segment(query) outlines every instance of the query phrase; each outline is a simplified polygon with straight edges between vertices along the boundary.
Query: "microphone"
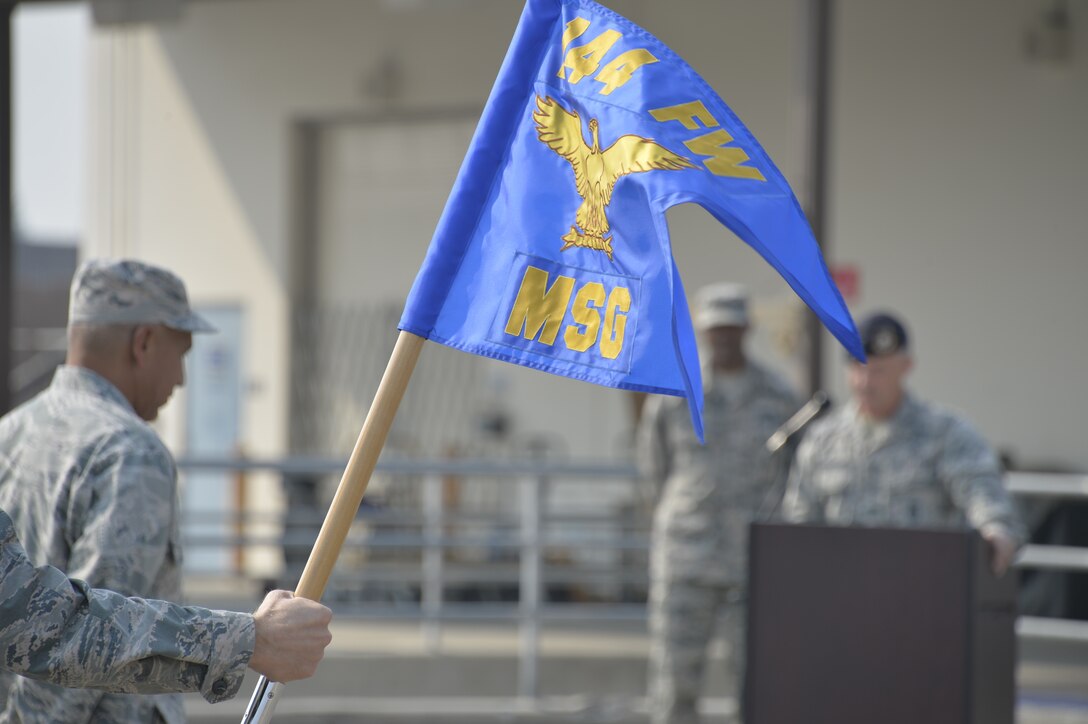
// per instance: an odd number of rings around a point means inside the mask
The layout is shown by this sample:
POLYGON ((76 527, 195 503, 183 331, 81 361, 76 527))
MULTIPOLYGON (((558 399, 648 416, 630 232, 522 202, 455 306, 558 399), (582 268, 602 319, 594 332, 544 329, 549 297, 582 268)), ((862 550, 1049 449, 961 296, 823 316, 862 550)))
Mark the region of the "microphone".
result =
POLYGON ((817 390, 810 400, 804 405, 769 437, 765 444, 766 448, 770 453, 774 453, 784 446, 791 438, 828 407, 830 403, 828 396, 823 390, 817 390))

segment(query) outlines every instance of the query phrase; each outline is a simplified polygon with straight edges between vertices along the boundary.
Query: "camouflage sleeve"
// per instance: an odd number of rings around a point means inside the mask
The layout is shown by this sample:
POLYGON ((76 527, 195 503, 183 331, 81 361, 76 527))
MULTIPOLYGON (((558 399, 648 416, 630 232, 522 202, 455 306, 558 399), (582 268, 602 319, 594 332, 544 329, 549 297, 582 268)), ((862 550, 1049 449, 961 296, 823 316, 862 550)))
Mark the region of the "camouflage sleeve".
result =
POLYGON ((969 424, 956 418, 949 418, 943 437, 942 451, 937 461, 937 475, 954 503, 963 513, 969 523, 978 530, 997 527, 1020 543, 1025 542, 1026 534, 1012 499, 1005 488, 999 462, 989 445, 969 424))
POLYGON ((253 616, 124 597, 108 591, 95 590, 49 566, 33 568, 17 539, 11 519, 0 510, 0 667, 22 675, 71 687, 88 687, 127 693, 152 693, 198 691, 212 703, 234 696, 240 686, 255 642, 253 616))
POLYGON ((176 489, 173 462, 157 441, 128 438, 110 441, 91 461, 83 478, 73 489, 67 528, 70 550, 66 571, 71 576, 88 581, 91 585, 134 596, 149 595, 168 554, 176 507, 176 489))
POLYGON ((647 485, 644 491, 650 503, 654 504, 659 498, 671 466, 670 452, 666 427, 667 421, 665 399, 655 394, 647 397, 636 435, 636 456, 640 474, 647 485))

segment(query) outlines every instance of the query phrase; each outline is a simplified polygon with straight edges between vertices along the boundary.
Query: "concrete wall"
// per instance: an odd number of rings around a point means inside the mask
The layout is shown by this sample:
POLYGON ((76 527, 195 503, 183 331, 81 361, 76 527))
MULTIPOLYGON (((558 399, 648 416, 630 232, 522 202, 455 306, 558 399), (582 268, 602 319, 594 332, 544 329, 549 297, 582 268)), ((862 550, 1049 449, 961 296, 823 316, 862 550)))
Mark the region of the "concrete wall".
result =
MULTIPOLYGON (((1088 419, 1088 388, 1082 374, 1088 347, 1088 288, 1082 280, 1088 268, 1088 239, 1083 222, 1088 185, 1088 5, 1072 2, 1072 56, 1066 64, 1033 63, 1025 53, 1025 30, 1040 3, 1009 0, 905 3, 881 2, 843 2, 836 27, 833 198, 830 239, 835 260, 856 264, 861 272, 860 310, 887 307, 901 311, 913 326, 917 345, 916 390, 966 412, 994 444, 1008 449, 1019 461, 1088 469, 1084 430, 1088 419)), ((837 366, 843 355, 831 350, 828 355, 837 366)))
MULTIPOLYGON (((887 306, 900 310, 914 325, 919 356, 916 389, 965 410, 994 441, 1026 460, 1052 461, 1087 469, 1088 453, 1080 442, 1088 396, 1074 369, 1088 351, 1080 312, 1088 303, 1079 275, 1088 267, 1088 248, 1077 226, 1088 188, 1082 129, 1088 125, 1088 11, 1073 3, 1074 52, 1068 64, 1047 68, 1024 57, 1022 36, 1036 2, 901 2, 841 2, 835 25, 834 135, 829 244, 831 258, 858 266, 861 282, 858 310, 887 306)), ((288 294, 291 280, 297 122, 396 109, 440 109, 484 102, 521 8, 510 0, 460 2, 229 0, 188 3, 180 24, 126 31, 102 30, 96 35, 91 214, 92 248, 149 257, 180 270, 200 301, 240 300, 248 306, 247 375, 254 384, 245 405, 244 430, 252 450, 282 451, 286 436, 288 294)), ((802 180, 803 4, 796 0, 748 3, 713 0, 611 2, 610 6, 648 28, 693 64, 750 127, 800 193, 802 180)), ((741 279, 753 287, 764 323, 755 345, 800 381, 793 295, 768 266, 699 209, 678 208, 669 213, 675 250, 688 290, 721 278, 741 279)), ((594 426, 623 430, 629 417, 624 395, 510 368, 510 383, 522 409, 545 409, 557 399, 577 396, 594 426)), ((381 265, 359 266, 360 290, 380 277, 384 296, 404 295, 428 238, 381 245, 381 265)), ((520 424, 568 437, 572 454, 613 454, 617 446, 570 432, 563 419, 524 416, 520 424)), ((828 340, 829 376, 841 398, 839 350, 828 340)), ((397 233, 398 220, 375 217, 372 235, 389 239, 397 233)), ((343 273, 334 256, 325 256, 326 276, 343 273)), ((428 212, 436 217, 442 201, 433 193, 428 212)))

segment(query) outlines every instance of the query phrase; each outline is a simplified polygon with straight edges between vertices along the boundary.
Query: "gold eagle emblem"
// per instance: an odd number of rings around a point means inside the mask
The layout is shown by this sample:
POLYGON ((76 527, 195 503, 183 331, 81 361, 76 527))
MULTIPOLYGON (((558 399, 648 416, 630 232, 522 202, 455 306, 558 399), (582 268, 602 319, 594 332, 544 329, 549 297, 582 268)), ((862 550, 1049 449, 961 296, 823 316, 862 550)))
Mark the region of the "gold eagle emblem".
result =
POLYGON ((604 251, 611 261, 613 254, 609 224, 605 211, 610 202, 615 183, 624 175, 655 170, 677 170, 696 167, 687 160, 649 139, 634 135, 623 135, 605 150, 600 149, 597 119, 591 119, 588 124, 592 137, 592 145, 585 143, 579 115, 566 110, 552 99, 537 96, 537 109, 533 114, 539 140, 569 162, 574 170, 576 190, 583 200, 576 213, 575 223, 561 239, 565 242, 561 252, 576 246, 604 251))

